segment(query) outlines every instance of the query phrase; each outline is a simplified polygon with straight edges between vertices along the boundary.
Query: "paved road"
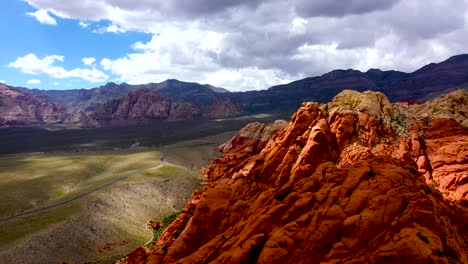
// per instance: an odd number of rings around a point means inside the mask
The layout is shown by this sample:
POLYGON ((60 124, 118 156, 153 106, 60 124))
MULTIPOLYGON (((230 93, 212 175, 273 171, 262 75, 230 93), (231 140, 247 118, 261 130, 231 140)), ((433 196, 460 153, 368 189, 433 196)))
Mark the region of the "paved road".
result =
POLYGON ((45 207, 32 210, 17 214, 2 218, 0 218, 0 223, 4 222, 24 216, 33 214, 54 208, 71 203, 72 202, 87 196, 112 185, 123 180, 127 179, 132 176, 140 173, 146 170, 153 169, 158 169, 165 165, 164 157, 164 153, 162 153, 160 159, 160 164, 156 166, 144 168, 139 170, 135 172, 130 173, 120 178, 114 180, 96 188, 88 191, 75 197, 45 207))

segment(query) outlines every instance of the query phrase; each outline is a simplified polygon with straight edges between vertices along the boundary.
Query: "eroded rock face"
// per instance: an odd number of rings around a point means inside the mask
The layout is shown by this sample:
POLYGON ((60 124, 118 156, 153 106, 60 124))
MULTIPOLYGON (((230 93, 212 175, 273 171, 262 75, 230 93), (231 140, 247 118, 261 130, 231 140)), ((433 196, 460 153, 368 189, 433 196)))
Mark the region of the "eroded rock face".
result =
POLYGON ((120 99, 111 100, 96 109, 91 116, 97 120, 104 121, 134 121, 157 120, 190 120, 200 118, 212 118, 227 117, 237 115, 241 113, 240 109, 229 100, 225 99, 214 100, 212 104, 200 106, 187 102, 175 101, 168 97, 162 96, 156 92, 148 89, 142 89, 129 93, 120 99))
POLYGON ((287 125, 287 122, 283 120, 277 120, 272 123, 266 124, 258 122, 249 123, 244 127, 232 138, 227 142, 223 144, 218 147, 219 150, 224 153, 231 152, 237 152, 247 146, 251 147, 255 147, 256 149, 261 150, 272 136, 287 125), (255 143, 242 143, 243 141, 247 141, 249 140, 255 140, 255 143))
POLYGON ((157 120, 169 119, 172 101, 169 97, 164 97, 152 91, 143 89, 128 94, 122 98, 110 101, 99 107, 96 110, 92 115, 96 120, 109 120, 113 119, 120 120, 142 120, 146 119, 157 120))
POLYGON ((441 190, 444 196, 452 200, 468 199, 468 130, 453 119, 444 119, 438 118, 433 121, 431 126, 424 130, 426 134, 424 141, 427 147, 427 155, 428 159, 423 162, 430 163, 432 170, 432 177, 434 181, 432 184, 436 184, 438 189, 441 190))
POLYGON ((432 100, 424 104, 418 105, 418 104, 406 106, 407 111, 412 118, 418 120, 422 122, 427 121, 437 118, 454 119, 461 124, 466 127, 468 127, 468 91, 461 89, 456 91, 443 95, 432 100))
MULTIPOLYGON (((347 92, 352 105, 304 103, 292 117, 288 125, 273 136, 260 152, 254 146, 259 142, 246 140, 239 144, 233 139, 224 156, 216 160, 204 172, 207 183, 203 189, 197 192, 178 218, 169 226, 155 246, 146 250, 139 263, 468 263, 468 234, 466 198, 467 176, 467 129, 454 119, 441 119, 429 120, 430 127, 415 123, 407 125, 401 117, 405 112, 388 103, 382 94, 370 92, 362 93, 347 92)), ((254 124, 239 133, 258 138, 258 124, 254 124)), ((136 263, 130 255, 128 263, 136 263)), ((347 97, 338 97, 337 102, 347 97)))
POLYGON ((81 127, 94 126, 95 122, 83 112, 77 109, 67 108, 50 102, 45 99, 26 94, 17 89, 13 89, 6 85, 0 83, 0 126, 34 125, 57 124, 67 124, 81 127))
POLYGON ((204 169, 205 179, 215 183, 218 180, 225 174, 229 172, 234 172, 242 174, 241 168, 254 158, 264 147, 270 138, 274 136, 279 131, 283 129, 287 124, 287 122, 283 120, 278 120, 272 123, 265 124, 258 122, 249 123, 243 128, 232 138, 227 142, 218 147, 219 150, 225 154, 221 157, 213 160, 212 164, 204 169))

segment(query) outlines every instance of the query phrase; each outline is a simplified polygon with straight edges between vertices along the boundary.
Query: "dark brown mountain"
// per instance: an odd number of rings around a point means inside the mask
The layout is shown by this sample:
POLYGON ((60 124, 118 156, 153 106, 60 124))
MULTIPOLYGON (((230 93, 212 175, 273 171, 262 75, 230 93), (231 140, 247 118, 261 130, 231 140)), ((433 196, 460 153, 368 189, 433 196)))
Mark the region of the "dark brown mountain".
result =
MULTIPOLYGON (((118 123, 135 122, 139 123, 143 122, 161 120, 187 120, 203 118, 218 118, 239 115, 241 112, 240 108, 228 99, 222 99, 214 97, 209 101, 202 101, 206 97, 201 97, 200 102, 193 98, 198 104, 187 102, 174 100, 167 96, 164 96, 150 89, 142 89, 129 93, 120 99, 114 99, 98 107, 91 115, 95 119, 101 122, 108 123, 118 123)), ((178 95, 183 99, 185 93, 182 92, 178 95)))
POLYGON ((13 88, 3 84, 0 84, 0 126, 34 125, 61 124, 67 124, 77 126, 94 126, 94 121, 78 109, 68 108, 52 103, 42 98, 23 93, 19 90, 13 88))
POLYGON ((407 73, 396 71, 383 71, 376 69, 371 69, 366 72, 362 72, 350 69, 346 70, 335 70, 321 76, 307 78, 282 85, 274 86, 266 90, 224 94, 242 107, 245 112, 257 112, 274 110, 292 112, 300 106, 303 101, 310 101, 327 102, 344 89, 350 89, 358 91, 374 90, 384 92, 391 102, 412 99, 424 102, 445 93, 453 91, 459 88, 468 88, 468 53, 452 57, 440 63, 431 63, 412 73, 407 73))

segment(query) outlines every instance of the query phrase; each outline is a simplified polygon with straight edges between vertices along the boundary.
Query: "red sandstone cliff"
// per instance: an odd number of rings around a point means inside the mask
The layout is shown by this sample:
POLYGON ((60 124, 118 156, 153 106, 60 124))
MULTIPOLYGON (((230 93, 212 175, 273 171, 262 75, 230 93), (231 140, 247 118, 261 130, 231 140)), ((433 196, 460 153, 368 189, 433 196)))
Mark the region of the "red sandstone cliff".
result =
POLYGON ((45 99, 27 94, 21 91, 0 83, 0 126, 34 125, 57 124, 65 124, 77 126, 92 126, 96 123, 84 113, 77 109, 67 108, 50 102, 45 99))
POLYGON ((203 189, 195 193, 193 198, 152 248, 134 250, 125 261, 129 263, 468 263, 468 211, 467 207, 468 189, 468 130, 455 119, 439 118, 437 114, 429 115, 423 123, 407 106, 390 104, 382 93, 345 91, 328 104, 304 103, 292 117, 288 125, 273 136, 263 148, 259 142, 239 135, 232 140, 223 157, 217 159, 204 171, 206 183, 203 189))
POLYGON ((119 99, 112 100, 98 107, 91 115, 95 120, 120 121, 124 120, 131 121, 158 120, 189 120, 199 118, 217 118, 233 116, 241 113, 240 108, 228 99, 221 99, 215 98, 211 104, 199 106, 188 102, 174 101, 169 97, 163 96, 156 92, 148 89, 142 89, 132 92, 119 99))

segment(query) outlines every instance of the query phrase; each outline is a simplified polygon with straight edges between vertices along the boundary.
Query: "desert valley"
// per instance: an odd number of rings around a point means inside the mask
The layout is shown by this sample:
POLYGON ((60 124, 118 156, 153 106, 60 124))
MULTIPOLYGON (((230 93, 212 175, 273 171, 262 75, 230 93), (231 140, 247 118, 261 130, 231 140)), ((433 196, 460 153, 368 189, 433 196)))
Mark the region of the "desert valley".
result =
POLYGON ((468 56, 464 36, 468 36, 468 1, 432 2, 398 0, 381 3, 361 0, 345 2, 325 1, 182 1, 136 1, 98 0, 75 4, 44 0, 15 1, 0 4, 0 12, 8 23, 0 23, 0 33, 10 38, 0 44, 0 142, 0 264, 159 264, 188 263, 262 264, 303 263, 319 264, 404 263, 468 263, 468 56))

